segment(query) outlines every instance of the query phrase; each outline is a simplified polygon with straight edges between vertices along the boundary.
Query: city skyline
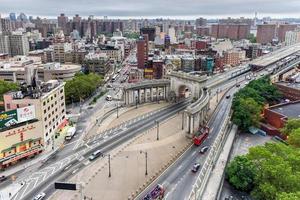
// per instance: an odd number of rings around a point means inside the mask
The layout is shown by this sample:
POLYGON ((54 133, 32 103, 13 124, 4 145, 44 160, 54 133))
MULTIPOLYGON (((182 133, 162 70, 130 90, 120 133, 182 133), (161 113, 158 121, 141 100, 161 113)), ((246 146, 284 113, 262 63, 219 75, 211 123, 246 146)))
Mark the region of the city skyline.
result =
POLYGON ((217 4, 213 1, 203 0, 201 2, 197 2, 194 0, 181 1, 177 0, 173 1, 165 0, 164 1, 154 0, 150 2, 144 1, 131 0, 124 2, 120 0, 117 0, 113 2, 106 0, 97 1, 95 0, 89 0, 82 3, 79 1, 69 1, 71 0, 62 1, 54 0, 50 2, 46 0, 27 0, 24 5, 24 1, 18 0, 11 1, 7 0, 2 0, 1 5, 0 12, 3 16, 7 16, 10 12, 14 12, 18 13, 22 12, 34 16, 39 16, 43 17, 54 18, 61 13, 71 16, 77 14, 84 16, 94 15, 95 16, 107 16, 110 18, 118 18, 122 19, 127 18, 156 18, 160 17, 164 18, 181 19, 193 19, 201 16, 209 18, 239 17, 243 16, 253 18, 255 12, 258 12, 258 17, 264 17, 268 16, 276 18, 300 17, 299 13, 297 12, 300 8, 300 2, 295 0, 289 1, 281 1, 277 0, 273 1, 267 0, 260 1, 256 0, 251 0, 246 2, 242 2, 237 0, 226 0, 217 4), (58 4, 60 8, 64 8, 62 12, 57 9, 58 4))

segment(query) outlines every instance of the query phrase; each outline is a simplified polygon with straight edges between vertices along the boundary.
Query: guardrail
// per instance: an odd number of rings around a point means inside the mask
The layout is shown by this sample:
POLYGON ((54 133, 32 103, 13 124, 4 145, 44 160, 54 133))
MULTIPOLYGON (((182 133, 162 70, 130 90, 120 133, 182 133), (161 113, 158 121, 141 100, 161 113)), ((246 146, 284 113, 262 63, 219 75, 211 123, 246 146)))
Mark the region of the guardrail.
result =
MULTIPOLYGON (((194 200, 201 199, 203 193, 210 174, 218 157, 220 152, 229 132, 227 130, 229 126, 230 122, 231 114, 227 113, 228 115, 222 126, 218 135, 212 146, 211 150, 210 150, 207 158, 199 174, 191 192, 188 198, 190 200, 194 200)), ((227 112, 231 112, 229 111, 231 110, 227 111, 227 112)))

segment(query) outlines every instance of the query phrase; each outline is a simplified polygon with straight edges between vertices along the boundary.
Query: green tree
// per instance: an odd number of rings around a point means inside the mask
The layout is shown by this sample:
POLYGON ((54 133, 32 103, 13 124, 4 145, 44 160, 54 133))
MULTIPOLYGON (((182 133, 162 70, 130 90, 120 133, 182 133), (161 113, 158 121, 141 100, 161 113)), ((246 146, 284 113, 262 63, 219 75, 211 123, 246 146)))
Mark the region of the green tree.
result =
POLYGON ((3 101, 3 95, 8 92, 11 91, 15 91, 19 90, 19 85, 15 83, 8 82, 3 80, 0 80, 0 101, 3 101))
POLYGON ((239 126, 239 128, 243 130, 247 130, 250 126, 257 126, 261 118, 260 114, 262 109, 262 106, 255 101, 254 99, 250 98, 245 98, 247 99, 241 98, 239 98, 236 103, 235 107, 233 109, 234 111, 232 120, 234 121, 232 122, 239 126))
POLYGON ((236 189, 247 192, 252 190, 253 186, 256 168, 253 164, 250 159, 245 156, 237 156, 239 157, 235 157, 233 161, 231 162, 230 163, 226 169, 226 178, 228 179, 229 183, 233 185, 236 189))
POLYGON ((299 150, 290 147, 279 143, 268 143, 264 145, 266 146, 261 146, 250 148, 249 152, 247 156, 252 162, 257 169, 254 180, 254 188, 251 194, 254 199, 262 200, 265 199, 276 199, 278 195, 282 192, 295 192, 300 191, 300 169, 298 165, 300 164, 299 154, 299 150))
POLYGON ((289 119, 285 124, 285 126, 281 129, 281 133, 282 131, 285 135, 289 136, 293 130, 300 128, 300 119, 289 119))
POLYGON ((256 43, 257 41, 255 35, 252 33, 250 33, 247 38, 251 43, 256 43))
POLYGON ((295 147, 300 148, 300 128, 296 128, 298 129, 294 129, 288 137, 288 143, 291 145, 295 147))
POLYGON ((288 193, 284 192, 279 194, 276 200, 299 200, 300 198, 300 191, 293 193, 288 193))
POLYGON ((98 75, 91 73, 90 73, 86 75, 82 73, 78 73, 72 80, 67 81, 65 87, 65 91, 66 99, 67 103, 75 102, 79 102, 79 101, 87 98, 92 95, 102 82, 102 77, 98 75))

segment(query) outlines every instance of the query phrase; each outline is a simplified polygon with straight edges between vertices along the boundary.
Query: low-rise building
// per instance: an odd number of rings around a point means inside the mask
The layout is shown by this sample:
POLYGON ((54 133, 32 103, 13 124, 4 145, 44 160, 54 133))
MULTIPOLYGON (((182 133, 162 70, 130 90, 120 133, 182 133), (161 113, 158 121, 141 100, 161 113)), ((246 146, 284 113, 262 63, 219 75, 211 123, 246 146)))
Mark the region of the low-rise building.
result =
POLYGON ((7 93, 3 95, 5 112, 0 114, 2 116, 0 120, 0 166, 4 168, 24 158, 32 156, 39 153, 46 148, 54 149, 56 137, 60 134, 60 130, 67 124, 64 87, 65 83, 61 83, 56 80, 52 80, 44 83, 37 83, 33 78, 30 86, 23 86, 22 91, 12 92, 7 93))
POLYGON ((107 57, 106 53, 90 53, 85 56, 84 65, 89 72, 91 72, 99 74, 105 76, 111 69, 111 67, 108 56, 107 57))
POLYGON ((300 100, 300 83, 296 83, 282 82, 276 82, 278 83, 274 83, 274 84, 278 89, 284 96, 286 98, 293 101, 300 100))
POLYGON ((286 138, 282 133, 281 135, 280 129, 283 128, 288 119, 300 119, 299 112, 300 114, 300 101, 295 101, 293 102, 286 103, 282 104, 279 104, 274 106, 268 107, 264 109, 264 119, 266 123, 262 124, 262 129, 267 132, 267 134, 271 135, 275 135, 279 136, 284 139, 286 138))

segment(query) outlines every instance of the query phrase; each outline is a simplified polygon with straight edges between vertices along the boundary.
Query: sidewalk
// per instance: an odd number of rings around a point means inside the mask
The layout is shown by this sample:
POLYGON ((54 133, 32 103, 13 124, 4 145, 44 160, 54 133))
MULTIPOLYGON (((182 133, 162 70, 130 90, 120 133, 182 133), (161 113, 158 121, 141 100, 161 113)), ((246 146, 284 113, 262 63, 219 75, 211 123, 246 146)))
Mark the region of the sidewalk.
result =
MULTIPOLYGON (((84 183, 84 187, 83 194, 89 198, 98 199, 113 200, 126 199, 142 187, 147 185, 147 183, 159 174, 165 166, 167 166, 177 153, 181 152, 186 146, 190 144, 190 140, 185 137, 184 131, 181 130, 181 118, 182 114, 180 113, 167 121, 160 123, 160 129, 159 142, 156 138, 156 127, 144 132, 127 143, 109 152, 111 156, 111 178, 108 177, 108 172, 107 157, 99 159, 91 163, 88 167, 81 171, 69 180, 69 182, 84 183), (148 176, 145 175, 145 152, 148 152, 148 176)), ((63 199, 67 200, 72 199, 80 200, 80 195, 78 192, 64 191, 57 191, 50 199, 52 200, 63 199)))
POLYGON ((203 195, 202 194, 202 199, 209 200, 216 200, 218 197, 219 192, 222 181, 223 183, 224 171, 229 157, 236 133, 237 133, 237 126, 233 125, 232 129, 231 129, 223 148, 222 152, 221 152, 213 170, 211 173, 203 195))

